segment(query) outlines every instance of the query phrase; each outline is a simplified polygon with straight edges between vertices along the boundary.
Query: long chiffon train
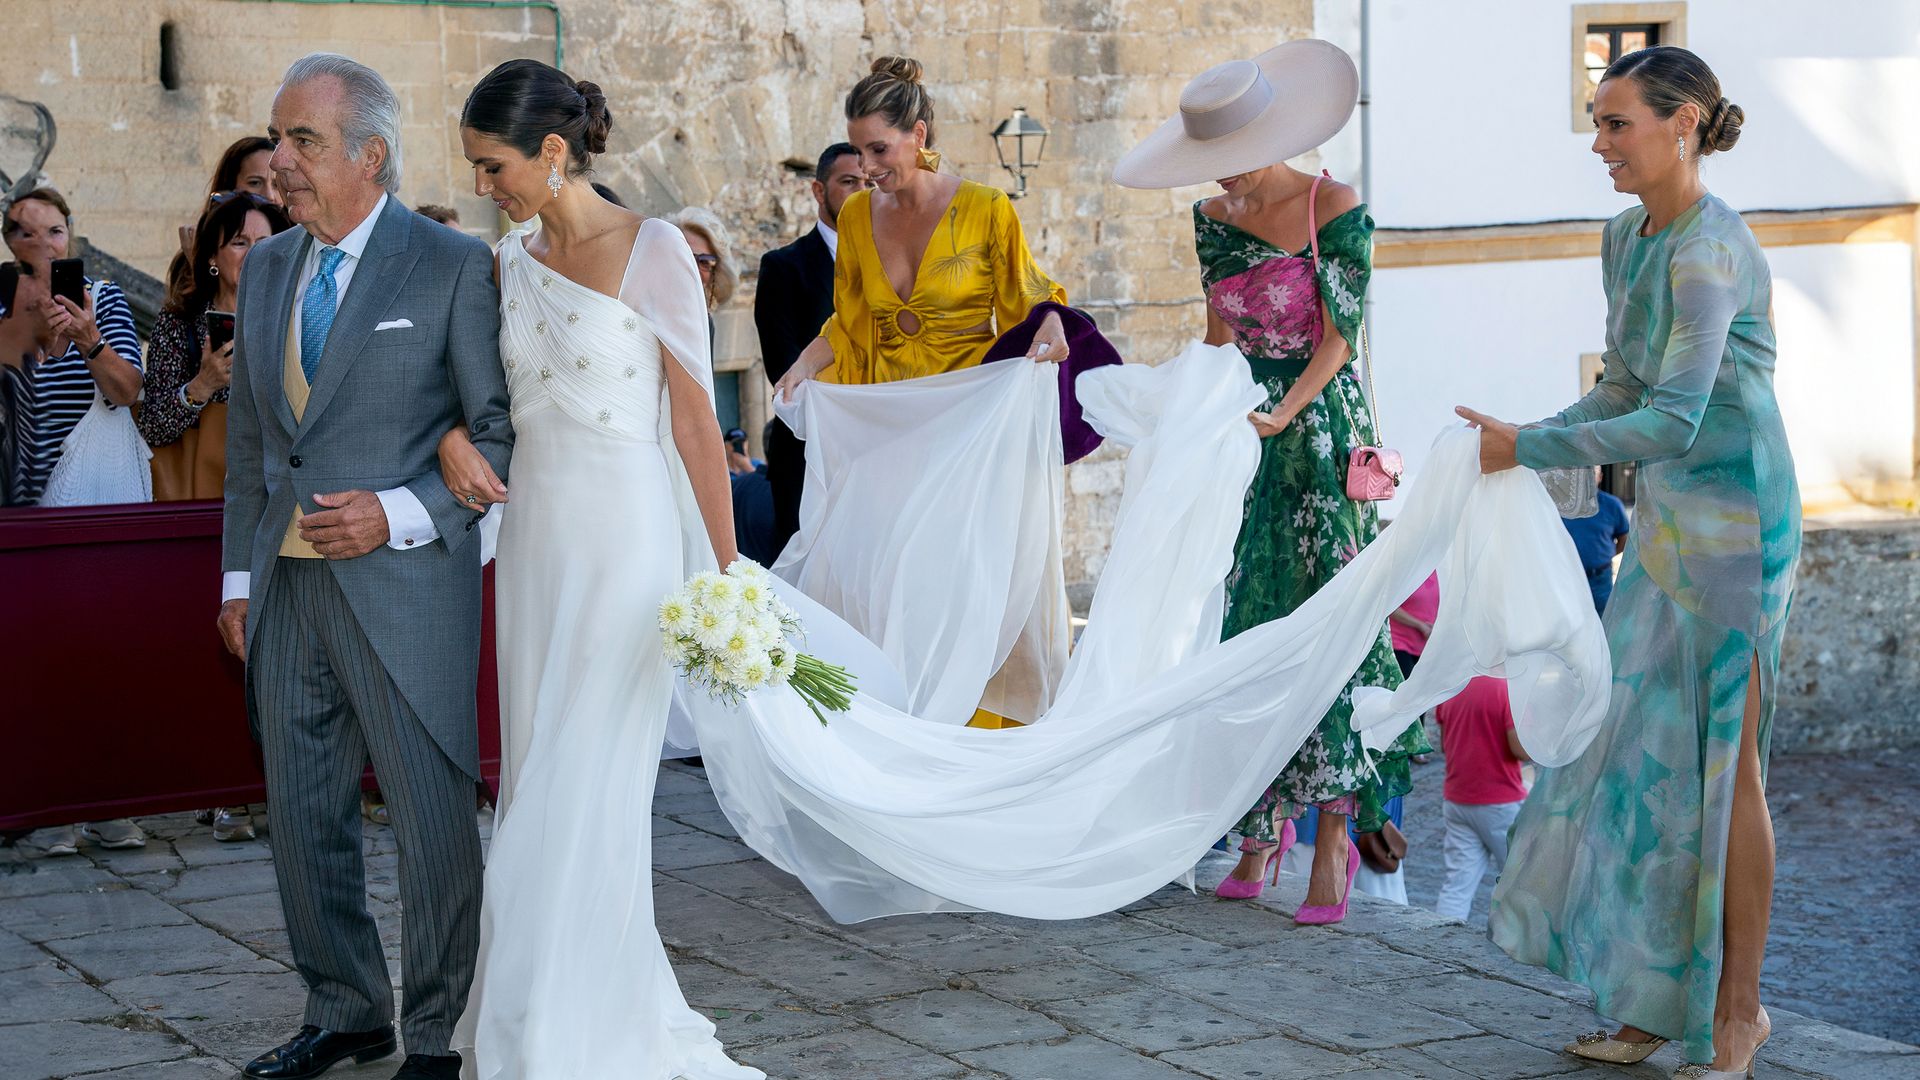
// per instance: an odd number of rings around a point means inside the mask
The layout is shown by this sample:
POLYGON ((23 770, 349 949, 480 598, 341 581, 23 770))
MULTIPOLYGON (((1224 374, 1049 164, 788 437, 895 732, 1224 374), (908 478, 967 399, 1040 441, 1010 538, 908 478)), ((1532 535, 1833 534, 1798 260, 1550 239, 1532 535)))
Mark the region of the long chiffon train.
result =
MULTIPOLYGON (((1380 746, 1480 672, 1507 675, 1522 740, 1543 763, 1570 761, 1591 738, 1608 702, 1606 646, 1571 544, 1539 479, 1524 469, 1482 478, 1475 434, 1461 427, 1442 433, 1395 526, 1293 615, 1217 642, 1218 604, 1257 438, 1244 420, 1254 388, 1233 348, 1197 345, 1160 366, 1130 365, 1083 374, 1076 388, 1091 422, 1130 451, 1121 513, 1083 637, 1047 710, 1027 729, 972 730, 863 695, 823 727, 790 693, 760 692, 735 709, 687 700, 719 802, 747 844, 801 879, 831 916, 846 922, 908 912, 979 909, 1062 920, 1114 910, 1184 875, 1290 758, 1366 655, 1386 614, 1438 567, 1445 599, 1424 661, 1400 691, 1358 695, 1354 726, 1380 746)), ((811 444, 801 536, 809 588, 879 566, 962 567, 957 582, 929 569, 888 574, 864 604, 891 617, 886 658, 927 657, 954 701, 983 689, 1006 657, 996 649, 942 650, 942 642, 992 640, 1003 650, 1028 598, 999 586, 973 589, 964 574, 983 558, 966 550, 1045 531, 1030 519, 1059 511, 1034 491, 1055 490, 1059 437, 1043 422, 1057 411, 1057 381, 1044 365, 1004 364, 938 376, 940 423, 920 426, 926 489, 947 494, 901 515, 890 442, 873 434, 912 426, 911 399, 886 388, 811 386, 784 413, 811 444), (967 484, 964 475, 1000 468, 1001 459, 1026 463, 1009 486, 967 484), (818 544, 829 515, 866 524, 818 544)), ((787 586, 810 628, 809 649, 869 677, 925 686, 926 671, 876 672, 876 654, 837 651, 857 635, 828 609, 840 595, 821 590, 822 604, 787 586)), ((1020 578, 1021 568, 994 564, 993 583, 1020 578)), ((1047 558, 1050 551, 1014 551, 1013 560, 1047 558)))

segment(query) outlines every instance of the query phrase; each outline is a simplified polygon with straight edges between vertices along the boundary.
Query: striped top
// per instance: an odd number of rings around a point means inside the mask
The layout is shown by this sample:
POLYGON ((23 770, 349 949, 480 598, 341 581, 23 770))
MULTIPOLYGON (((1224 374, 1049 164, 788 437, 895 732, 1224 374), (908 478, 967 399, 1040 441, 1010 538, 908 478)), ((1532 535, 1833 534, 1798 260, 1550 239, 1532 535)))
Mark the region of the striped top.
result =
MULTIPOLYGON (((49 358, 36 367, 24 388, 26 399, 18 417, 19 482, 13 496, 15 505, 37 505, 67 437, 92 404, 98 390, 82 351, 72 344, 62 356, 49 358)), ((85 284, 94 291, 96 323, 109 348, 138 369, 140 365, 140 344, 131 310, 121 288, 112 282, 85 279, 85 284)))

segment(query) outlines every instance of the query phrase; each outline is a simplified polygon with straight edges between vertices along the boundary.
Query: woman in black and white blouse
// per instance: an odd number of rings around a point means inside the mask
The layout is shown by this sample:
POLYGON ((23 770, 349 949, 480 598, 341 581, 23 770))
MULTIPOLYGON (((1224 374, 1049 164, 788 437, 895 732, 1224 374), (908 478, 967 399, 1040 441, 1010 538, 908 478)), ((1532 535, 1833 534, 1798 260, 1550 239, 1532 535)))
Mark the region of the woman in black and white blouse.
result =
POLYGON ((38 188, 20 197, 8 208, 0 231, 20 271, 11 309, 0 309, 0 361, 31 375, 22 381, 25 407, 19 410, 19 463, 12 495, 16 505, 37 505, 69 434, 91 407, 97 392, 113 407, 124 409, 138 400, 141 390, 140 349, 131 310, 120 288, 111 282, 85 279, 85 304, 50 295, 51 262, 68 257, 72 228, 71 214, 64 197, 51 188, 38 188))

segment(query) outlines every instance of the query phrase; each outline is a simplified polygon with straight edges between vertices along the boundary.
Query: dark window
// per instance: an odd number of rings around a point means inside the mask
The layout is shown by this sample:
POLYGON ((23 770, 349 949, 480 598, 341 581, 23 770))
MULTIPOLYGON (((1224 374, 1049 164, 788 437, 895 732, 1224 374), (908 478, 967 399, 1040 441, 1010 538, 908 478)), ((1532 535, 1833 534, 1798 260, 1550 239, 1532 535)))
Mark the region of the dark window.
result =
POLYGON ((163 23, 160 29, 159 50, 160 54, 159 77, 163 88, 170 91, 179 89, 180 85, 177 37, 177 29, 174 23, 163 23))
POLYGON ((1584 63, 1587 73, 1586 113, 1590 121, 1592 113, 1593 88, 1597 87, 1607 67, 1626 54, 1660 44, 1662 25, 1657 23, 1634 23, 1630 24, 1588 24, 1584 38, 1584 63))

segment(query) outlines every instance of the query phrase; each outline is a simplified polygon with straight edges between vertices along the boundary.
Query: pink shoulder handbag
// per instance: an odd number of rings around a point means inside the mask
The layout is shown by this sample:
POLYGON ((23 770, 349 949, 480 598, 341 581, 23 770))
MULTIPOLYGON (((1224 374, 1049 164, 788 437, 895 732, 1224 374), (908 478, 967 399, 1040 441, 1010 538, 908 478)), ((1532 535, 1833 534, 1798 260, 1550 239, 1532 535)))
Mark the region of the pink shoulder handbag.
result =
MULTIPOLYGON (((1394 496, 1403 474, 1403 460, 1400 452, 1380 446, 1359 446, 1350 451, 1345 488, 1348 497, 1356 501, 1386 501, 1394 496)), ((1375 422, 1376 432, 1380 429, 1377 401, 1373 386, 1373 364, 1364 315, 1359 336, 1361 360, 1365 365, 1367 403, 1375 422)), ((1309 220, 1310 246, 1317 275, 1319 254, 1316 201, 1318 187, 1322 179, 1331 177, 1324 169, 1321 176, 1315 179, 1309 193, 1309 220)))

